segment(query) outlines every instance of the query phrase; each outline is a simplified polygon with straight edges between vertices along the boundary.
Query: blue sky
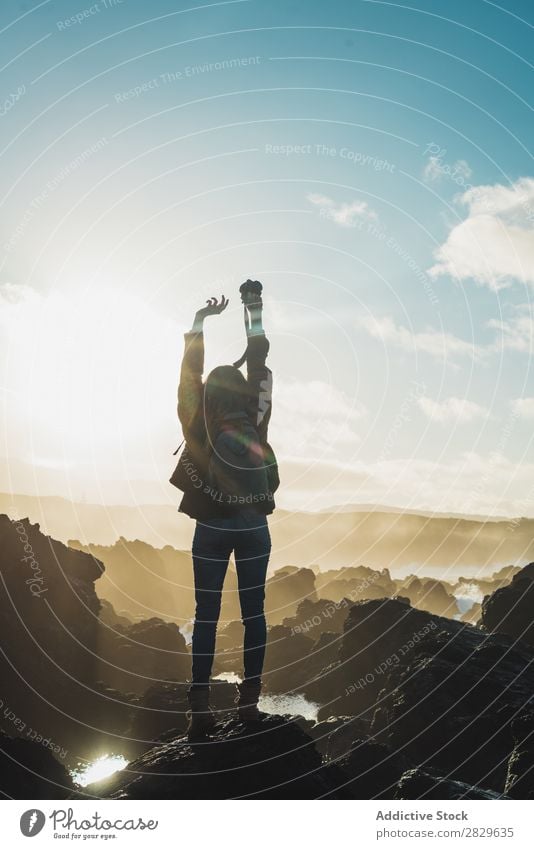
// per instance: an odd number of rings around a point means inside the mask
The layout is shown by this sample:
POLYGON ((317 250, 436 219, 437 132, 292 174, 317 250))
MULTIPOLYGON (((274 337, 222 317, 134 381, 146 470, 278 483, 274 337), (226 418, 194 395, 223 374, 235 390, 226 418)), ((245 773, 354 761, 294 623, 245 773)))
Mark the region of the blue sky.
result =
POLYGON ((532 135, 532 9, 528 2, 447 2, 233 2, 190 5, 172 2, 50 2, 4 2, 0 13, 1 67, 0 356, 5 429, 2 488, 112 501, 173 500, 167 473, 176 439, 175 395, 183 332, 206 297, 223 292, 231 298, 228 312, 206 326, 207 367, 237 358, 244 345, 237 287, 248 276, 263 280, 275 388, 271 437, 284 471, 279 503, 311 510, 343 503, 375 503, 455 512, 534 515, 532 429, 534 406, 531 293, 534 282, 534 175, 530 146, 532 135))

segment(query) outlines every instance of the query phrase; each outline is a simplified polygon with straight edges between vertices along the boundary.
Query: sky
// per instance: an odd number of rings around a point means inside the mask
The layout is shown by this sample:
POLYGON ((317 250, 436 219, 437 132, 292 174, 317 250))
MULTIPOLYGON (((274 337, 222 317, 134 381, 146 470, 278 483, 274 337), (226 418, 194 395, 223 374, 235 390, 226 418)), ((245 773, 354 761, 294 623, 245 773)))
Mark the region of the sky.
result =
POLYGON ((304 510, 360 504, 494 516, 534 516, 534 382, 531 368, 534 270, 534 169, 532 161, 532 5, 526 1, 413 0, 406 4, 378 0, 177 2, 123 0, 7 2, 0 6, 0 389, 3 429, 0 451, 0 489, 107 504, 178 503, 179 495, 168 483, 181 433, 176 414, 176 392, 184 339, 195 312, 212 294, 231 298, 225 314, 205 321, 206 369, 237 359, 246 344, 238 287, 248 277, 262 281, 274 385, 270 440, 280 461, 279 507, 304 510))

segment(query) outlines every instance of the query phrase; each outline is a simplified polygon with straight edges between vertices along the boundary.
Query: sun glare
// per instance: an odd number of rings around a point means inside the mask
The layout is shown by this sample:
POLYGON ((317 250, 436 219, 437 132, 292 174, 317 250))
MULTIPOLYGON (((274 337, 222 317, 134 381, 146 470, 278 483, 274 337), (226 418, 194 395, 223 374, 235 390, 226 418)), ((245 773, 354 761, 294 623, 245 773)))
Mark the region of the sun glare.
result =
POLYGON ((81 786, 85 786, 108 777, 114 773, 122 769, 128 764, 128 760, 120 755, 103 755, 79 770, 72 771, 71 775, 74 781, 81 786))

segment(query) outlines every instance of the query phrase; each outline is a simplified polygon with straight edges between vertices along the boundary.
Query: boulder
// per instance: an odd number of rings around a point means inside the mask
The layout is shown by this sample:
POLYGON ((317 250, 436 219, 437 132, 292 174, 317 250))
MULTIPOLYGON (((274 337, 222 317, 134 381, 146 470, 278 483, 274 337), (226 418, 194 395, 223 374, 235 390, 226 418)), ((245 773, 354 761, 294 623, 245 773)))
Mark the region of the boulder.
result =
POLYGON ((20 800, 43 799, 66 799, 73 792, 74 786, 66 767, 56 759, 50 750, 38 743, 23 739, 13 738, 0 731, 0 793, 3 797, 20 800))
POLYGON ((345 620, 343 634, 340 640, 336 660, 321 670, 305 684, 304 691, 307 697, 322 705, 318 719, 326 719, 330 716, 351 714, 364 717, 366 711, 374 710, 376 699, 387 675, 393 668, 400 665, 426 635, 442 628, 457 630, 463 626, 451 620, 433 616, 410 606, 406 599, 396 598, 357 602, 351 607, 345 620))
POLYGON ((302 633, 316 639, 325 630, 341 633, 350 605, 349 599, 343 598, 338 601, 323 598, 319 600, 304 599, 300 602, 294 615, 283 620, 282 625, 290 629, 292 633, 302 633))
POLYGON ((246 728, 235 719, 220 722, 209 742, 190 743, 185 737, 180 736, 160 743, 107 780, 90 785, 77 793, 75 798, 152 799, 305 799, 320 798, 334 791, 337 783, 341 783, 337 769, 324 767, 312 739, 290 716, 267 716, 253 728, 246 728))
POLYGON ((512 798, 521 799, 534 799, 534 712, 520 714, 512 720, 511 729, 514 742, 514 747, 508 762, 505 786, 505 793, 512 798))
POLYGON ((161 681, 185 681, 191 674, 191 660, 188 646, 178 626, 173 622, 166 622, 156 617, 127 625, 102 626, 99 632, 98 655, 100 659, 100 676, 107 684, 127 692, 143 693, 150 686, 161 681))
POLYGON ((281 624, 283 620, 294 615, 299 604, 305 599, 313 601, 317 599, 315 588, 315 574, 311 568, 298 568, 291 566, 286 566, 275 571, 274 575, 266 582, 265 608, 268 622, 273 625, 281 624))
POLYGON ((490 790, 486 790, 457 781, 442 777, 436 771, 414 768, 405 772, 397 782, 393 796, 389 797, 400 800, 429 799, 442 800, 453 800, 502 799, 502 795, 490 790))
POLYGON ((514 575, 510 584, 499 589, 484 598, 482 605, 481 626, 490 633, 499 632, 534 646, 534 563, 530 563, 514 575))
MULTIPOLYGON (((187 712, 189 708, 187 693, 189 685, 182 683, 154 684, 140 696, 133 707, 131 724, 125 736, 128 741, 130 756, 134 753, 138 755, 155 745, 158 740, 175 737, 185 733, 188 723, 187 712)), ((218 720, 222 721, 235 712, 236 689, 234 685, 218 681, 211 681, 210 705, 218 720)))
POLYGON ((395 751, 403 751, 416 765, 431 766, 450 778, 500 793, 504 793, 508 761, 514 748, 513 720, 531 701, 534 690, 534 672, 529 651, 514 646, 512 641, 504 637, 485 635, 477 629, 464 625, 455 635, 443 631, 422 641, 405 662, 390 672, 377 698, 371 731, 376 738, 395 751))
POLYGON ((411 605, 421 610, 427 611, 438 616, 444 616, 452 618, 459 613, 458 605, 454 596, 448 592, 446 588, 442 582, 426 578, 411 577, 400 587, 399 591, 404 596, 408 597, 411 605))

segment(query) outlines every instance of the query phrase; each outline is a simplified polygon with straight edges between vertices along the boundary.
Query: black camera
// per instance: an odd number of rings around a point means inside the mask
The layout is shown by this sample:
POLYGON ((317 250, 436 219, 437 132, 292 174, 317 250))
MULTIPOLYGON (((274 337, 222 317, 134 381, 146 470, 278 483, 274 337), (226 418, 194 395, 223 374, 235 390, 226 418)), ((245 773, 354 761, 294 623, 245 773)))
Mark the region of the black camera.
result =
POLYGON ((246 297, 252 295, 257 296, 259 302, 261 301, 262 285, 260 281, 255 281, 248 279, 240 286, 239 292, 240 291, 243 302, 250 301, 250 297, 246 297))

